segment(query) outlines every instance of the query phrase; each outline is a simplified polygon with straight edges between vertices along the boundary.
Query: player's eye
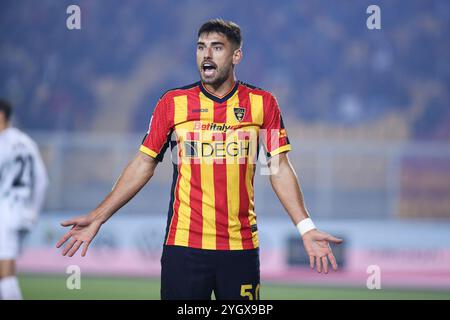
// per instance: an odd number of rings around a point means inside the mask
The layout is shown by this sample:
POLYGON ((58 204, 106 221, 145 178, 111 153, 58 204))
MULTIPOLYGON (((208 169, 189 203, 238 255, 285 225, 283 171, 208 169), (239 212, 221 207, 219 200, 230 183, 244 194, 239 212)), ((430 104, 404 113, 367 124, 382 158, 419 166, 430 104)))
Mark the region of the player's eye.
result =
POLYGON ((216 51, 221 51, 222 49, 222 47, 220 46, 215 46, 214 49, 216 51))
POLYGON ((199 45, 198 47, 197 45, 197 50, 201 51, 205 48, 201 45, 199 45))

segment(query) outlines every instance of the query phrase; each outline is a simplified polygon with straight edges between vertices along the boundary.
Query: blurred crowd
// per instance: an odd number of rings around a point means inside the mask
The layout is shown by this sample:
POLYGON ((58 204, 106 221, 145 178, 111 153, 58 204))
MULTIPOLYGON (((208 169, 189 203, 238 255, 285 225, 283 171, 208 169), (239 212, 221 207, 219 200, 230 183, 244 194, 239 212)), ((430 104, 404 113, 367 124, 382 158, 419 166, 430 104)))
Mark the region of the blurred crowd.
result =
POLYGON ((243 28, 244 44, 244 60, 237 72, 239 79, 270 90, 278 97, 284 113, 292 123, 319 123, 323 126, 359 126, 382 121, 394 114, 403 119, 413 140, 450 140, 450 37, 450 2, 437 0, 377 1, 381 9, 381 30, 368 30, 366 25, 368 1, 204 1, 120 0, 104 1, 20 1, 2 0, 0 15, 0 95, 16 104, 19 126, 31 129, 51 131, 92 131, 143 132, 156 102, 164 90, 198 81, 195 63, 195 44, 198 27, 209 18, 220 17, 236 21, 243 28), (81 30, 67 30, 66 25, 66 7, 71 4, 79 4, 82 16, 81 30))

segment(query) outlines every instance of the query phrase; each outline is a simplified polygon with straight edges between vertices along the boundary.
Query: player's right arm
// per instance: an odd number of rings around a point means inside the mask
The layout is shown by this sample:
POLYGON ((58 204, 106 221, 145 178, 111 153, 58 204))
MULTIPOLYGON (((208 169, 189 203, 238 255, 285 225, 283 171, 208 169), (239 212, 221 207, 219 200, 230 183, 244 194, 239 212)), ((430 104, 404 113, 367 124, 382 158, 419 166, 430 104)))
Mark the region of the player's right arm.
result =
POLYGON ((116 212, 136 195, 141 189, 152 177, 156 168, 158 161, 145 153, 139 151, 132 161, 126 167, 111 191, 96 209, 86 215, 78 217, 62 222, 61 225, 65 227, 73 226, 57 243, 57 248, 61 247, 64 243, 67 243, 62 252, 63 255, 73 256, 83 244, 82 256, 86 255, 89 245, 98 232, 102 224, 104 223, 116 212))
POLYGON ((86 255, 89 245, 98 232, 102 224, 104 223, 116 212, 136 195, 146 183, 150 180, 154 173, 158 162, 162 161, 163 154, 169 143, 171 132, 173 125, 173 121, 169 121, 171 112, 170 103, 165 95, 158 102, 152 116, 150 122, 149 129, 142 142, 140 150, 132 161, 128 164, 111 191, 96 209, 86 215, 71 219, 62 223, 64 227, 73 226, 57 243, 58 248, 67 242, 62 252, 63 255, 73 256, 83 244, 82 256, 86 255))

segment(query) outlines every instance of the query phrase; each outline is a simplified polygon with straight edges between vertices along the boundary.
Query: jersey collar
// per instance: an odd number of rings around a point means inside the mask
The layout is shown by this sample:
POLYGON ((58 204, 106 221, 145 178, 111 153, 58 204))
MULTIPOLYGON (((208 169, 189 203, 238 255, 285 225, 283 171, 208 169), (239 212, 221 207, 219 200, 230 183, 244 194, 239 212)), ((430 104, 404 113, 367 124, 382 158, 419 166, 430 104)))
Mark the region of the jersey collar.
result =
POLYGON ((234 85, 230 91, 224 96, 223 97, 219 97, 211 93, 206 89, 201 81, 200 82, 200 89, 205 96, 214 101, 220 103, 222 103, 226 101, 234 95, 234 94, 237 90, 239 85, 239 81, 235 81, 234 85))

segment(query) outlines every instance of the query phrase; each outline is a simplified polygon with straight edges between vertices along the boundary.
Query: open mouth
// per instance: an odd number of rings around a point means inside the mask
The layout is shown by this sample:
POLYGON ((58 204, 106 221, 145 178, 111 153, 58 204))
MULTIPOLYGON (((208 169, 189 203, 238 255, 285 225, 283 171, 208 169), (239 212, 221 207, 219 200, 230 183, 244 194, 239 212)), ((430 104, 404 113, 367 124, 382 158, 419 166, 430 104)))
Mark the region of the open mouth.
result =
POLYGON ((207 61, 202 63, 202 69, 205 76, 210 76, 214 75, 215 70, 216 72, 217 67, 213 62, 207 61))

